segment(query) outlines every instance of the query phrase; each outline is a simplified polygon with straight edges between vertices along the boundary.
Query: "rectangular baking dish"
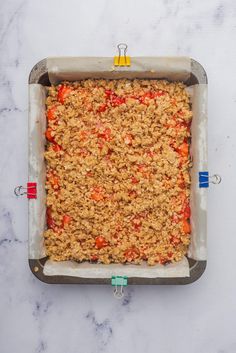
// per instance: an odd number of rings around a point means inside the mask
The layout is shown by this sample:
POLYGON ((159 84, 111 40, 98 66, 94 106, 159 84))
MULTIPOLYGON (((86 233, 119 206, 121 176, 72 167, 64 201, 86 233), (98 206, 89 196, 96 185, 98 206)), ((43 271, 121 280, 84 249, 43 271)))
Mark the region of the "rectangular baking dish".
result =
POLYGON ((113 67, 113 58, 101 58, 69 57, 67 58, 48 58, 37 63, 33 68, 29 76, 29 174, 28 181, 37 183, 37 199, 29 199, 29 264, 32 271, 40 281, 48 283, 103 284, 110 284, 112 275, 128 276, 128 284, 187 284, 195 281, 202 275, 206 266, 206 222, 207 218, 206 199, 207 188, 199 188, 199 173, 207 171, 207 76, 202 66, 194 60, 189 58, 169 57, 142 57, 132 58, 131 67, 113 67), (190 248, 187 256, 182 264, 172 265, 158 265, 150 268, 140 265, 107 265, 68 263, 51 263, 45 255, 42 233, 45 226, 45 169, 43 153, 45 142, 44 132, 46 128, 45 105, 46 91, 45 87, 65 80, 73 81, 88 78, 97 78, 114 79, 125 78, 166 79, 170 81, 183 81, 189 88, 192 99, 193 118, 191 130, 192 135, 191 154, 193 161, 193 166, 191 172, 191 225, 192 231, 190 248))

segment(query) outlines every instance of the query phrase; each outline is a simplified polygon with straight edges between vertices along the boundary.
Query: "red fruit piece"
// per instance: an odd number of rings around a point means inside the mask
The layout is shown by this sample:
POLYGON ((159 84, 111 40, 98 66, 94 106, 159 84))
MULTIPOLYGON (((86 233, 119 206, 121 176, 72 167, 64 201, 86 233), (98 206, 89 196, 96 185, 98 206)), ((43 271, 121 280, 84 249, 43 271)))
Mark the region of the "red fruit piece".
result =
POLYGON ((185 219, 182 221, 183 231, 185 234, 189 234, 191 231, 191 227, 189 222, 185 219))
POLYGON ((139 101, 141 104, 145 104, 148 103, 148 100, 154 97, 152 96, 151 92, 147 92, 145 93, 141 96, 139 97, 139 101))
POLYGON ((131 179, 132 184, 138 184, 139 182, 139 181, 136 177, 132 176, 131 179))
POLYGON ((187 157, 189 152, 189 146, 187 142, 183 142, 177 149, 177 152, 183 157, 187 157))
POLYGON ((62 224, 63 228, 71 222, 72 218, 68 215, 64 215, 63 217, 62 224))
POLYGON ((111 139, 111 129, 109 128, 105 128, 103 132, 97 134, 97 137, 100 138, 104 139, 106 141, 110 141, 111 139))
POLYGON ((51 107, 49 110, 48 108, 47 115, 47 119, 50 120, 54 120, 56 119, 56 115, 55 115, 57 108, 57 106, 55 106, 51 107))
POLYGON ((134 230, 138 232, 140 232, 142 225, 142 221, 140 216, 135 216, 132 220, 132 225, 134 230))
POLYGON ((94 187, 92 190, 90 197, 92 200, 96 201, 100 201, 104 199, 103 190, 101 187, 94 187))
POLYGON ((102 104, 98 109, 98 113, 105 112, 106 111, 108 106, 106 105, 108 104, 102 104))
POLYGON ((57 100, 62 104, 64 104, 65 99, 69 96, 68 95, 74 90, 70 87, 65 85, 61 85, 58 91, 57 100))
POLYGON ((52 217, 52 211, 51 207, 48 207, 46 211, 46 215, 47 225, 49 229, 55 230, 56 226, 55 222, 52 217))
POLYGON ((114 96, 114 92, 111 90, 105 90, 105 94, 107 98, 110 98, 113 94, 114 96))
POLYGON ((55 145, 54 143, 52 147, 55 152, 58 152, 62 150, 62 147, 59 145, 55 143, 55 145))
POLYGON ((171 236, 170 242, 172 243, 170 244, 177 245, 182 241, 178 238, 179 237, 174 236, 171 236))
POLYGON ((189 219, 191 215, 191 211, 190 206, 187 202, 184 206, 183 211, 184 220, 185 219, 189 219))
POLYGON ((125 98, 116 96, 112 96, 111 105, 114 107, 116 107, 124 103, 125 103, 125 98))
POLYGON ((140 256, 140 252, 137 248, 133 246, 133 247, 128 248, 125 252, 124 255, 127 261, 131 262, 132 261, 136 259, 140 256))
POLYGON ((47 140, 53 143, 55 142, 53 135, 52 137, 52 132, 53 130, 51 128, 47 128, 46 133, 45 131, 45 135, 47 139, 47 140))
POLYGON ((108 101, 109 99, 111 106, 116 107, 122 104, 126 101, 124 97, 120 97, 116 95, 113 91, 109 90, 107 90, 106 89, 105 94, 108 101))
POLYGON ((108 244, 108 243, 104 237, 103 236, 99 236, 97 237, 96 237, 95 241, 95 245, 97 249, 101 249, 107 246, 108 244))

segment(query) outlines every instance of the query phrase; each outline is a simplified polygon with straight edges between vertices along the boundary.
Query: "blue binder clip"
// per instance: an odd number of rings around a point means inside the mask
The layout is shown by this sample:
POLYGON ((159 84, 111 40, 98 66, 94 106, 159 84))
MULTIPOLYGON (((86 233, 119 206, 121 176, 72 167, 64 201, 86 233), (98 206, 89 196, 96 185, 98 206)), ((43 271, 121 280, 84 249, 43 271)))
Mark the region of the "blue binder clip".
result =
POLYGON ((207 172, 199 172, 199 188, 208 188, 209 186, 209 173, 207 172))

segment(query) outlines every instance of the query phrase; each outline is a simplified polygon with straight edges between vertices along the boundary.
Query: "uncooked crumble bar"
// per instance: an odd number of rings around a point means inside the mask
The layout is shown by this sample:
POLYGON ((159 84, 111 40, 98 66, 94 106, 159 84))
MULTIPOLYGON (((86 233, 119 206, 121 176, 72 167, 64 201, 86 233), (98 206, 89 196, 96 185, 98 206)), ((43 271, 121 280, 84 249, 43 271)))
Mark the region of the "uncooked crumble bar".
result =
POLYGON ((47 165, 47 229, 44 234, 47 256, 56 261, 70 260, 99 262, 105 264, 114 263, 133 263, 138 264, 145 261, 150 265, 179 261, 186 254, 190 240, 190 209, 189 205, 190 185, 190 162, 189 153, 190 127, 192 116, 188 95, 183 84, 157 80, 124 80, 85 80, 71 83, 65 82, 49 88, 46 104, 48 125, 46 130, 47 146, 45 154, 47 165))

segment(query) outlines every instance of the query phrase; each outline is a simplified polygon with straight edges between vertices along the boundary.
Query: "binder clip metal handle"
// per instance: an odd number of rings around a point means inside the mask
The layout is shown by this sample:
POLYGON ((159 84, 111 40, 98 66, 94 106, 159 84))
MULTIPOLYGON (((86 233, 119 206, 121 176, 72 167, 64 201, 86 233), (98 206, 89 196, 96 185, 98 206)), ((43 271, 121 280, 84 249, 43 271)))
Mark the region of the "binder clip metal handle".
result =
POLYGON ((117 45, 119 54, 119 57, 123 56, 126 57, 126 53, 127 51, 128 45, 124 43, 121 43, 117 45))
POLYGON ((213 184, 220 184, 222 180, 221 176, 217 174, 213 174, 215 175, 209 176, 209 182, 213 184))
POLYGON ((21 185, 16 187, 15 186, 14 193, 17 197, 22 196, 26 194, 27 194, 27 189, 21 185))
POLYGON ((121 286, 118 286, 116 285, 113 293, 115 298, 117 299, 121 299, 124 295, 123 288, 122 284, 121 286))

